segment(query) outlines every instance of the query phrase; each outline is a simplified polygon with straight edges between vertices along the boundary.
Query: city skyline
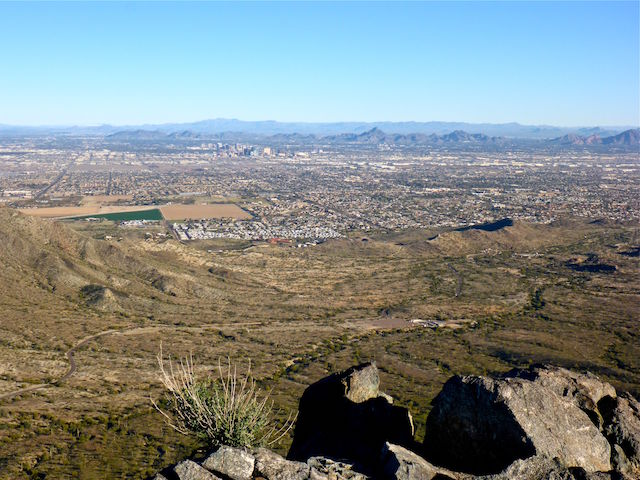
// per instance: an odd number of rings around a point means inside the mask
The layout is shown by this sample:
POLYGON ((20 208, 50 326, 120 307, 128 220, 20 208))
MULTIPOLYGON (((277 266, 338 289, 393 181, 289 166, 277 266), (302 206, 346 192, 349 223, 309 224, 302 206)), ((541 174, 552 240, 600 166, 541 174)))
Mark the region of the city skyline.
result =
POLYGON ((253 121, 310 122, 442 121, 567 126, 636 126, 640 124, 638 2, 572 3, 398 3, 267 3, 192 3, 0 4, 0 43, 13 46, 0 56, 7 75, 0 76, 0 125, 135 125, 190 122, 214 118, 236 118, 253 121))

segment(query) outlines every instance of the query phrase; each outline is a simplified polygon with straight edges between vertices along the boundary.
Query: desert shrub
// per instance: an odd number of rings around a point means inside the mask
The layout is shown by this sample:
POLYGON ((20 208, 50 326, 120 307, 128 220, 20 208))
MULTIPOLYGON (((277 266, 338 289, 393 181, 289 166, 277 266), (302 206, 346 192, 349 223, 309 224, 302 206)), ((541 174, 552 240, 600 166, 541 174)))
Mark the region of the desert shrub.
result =
POLYGON ((535 310, 539 310, 543 308, 544 307, 546 302, 545 301, 542 296, 543 292, 542 293, 542 289, 538 288, 530 295, 530 305, 531 309, 535 310))
POLYGON ((195 378, 193 356, 185 357, 176 366, 169 360, 165 362, 161 349, 157 358, 160 369, 160 379, 167 391, 166 400, 166 411, 161 408, 152 400, 153 405, 165 418, 169 426, 186 435, 194 435, 212 445, 226 445, 240 447, 250 447, 272 445, 281 439, 291 428, 295 419, 289 416, 284 424, 278 428, 274 420, 273 402, 269 397, 269 393, 260 391, 251 375, 250 364, 246 374, 239 374, 236 367, 228 358, 225 366, 218 362, 217 377, 209 376, 203 379, 195 378))

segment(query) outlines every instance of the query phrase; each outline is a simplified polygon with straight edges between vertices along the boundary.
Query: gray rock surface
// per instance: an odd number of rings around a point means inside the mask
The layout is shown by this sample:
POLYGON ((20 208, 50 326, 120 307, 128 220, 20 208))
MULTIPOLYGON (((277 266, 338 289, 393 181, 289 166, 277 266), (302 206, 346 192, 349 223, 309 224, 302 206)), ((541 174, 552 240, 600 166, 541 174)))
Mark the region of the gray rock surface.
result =
POLYGON ((394 445, 387 442, 383 448, 381 459, 382 469, 385 478, 392 480, 433 480, 437 475, 439 480, 449 478, 454 479, 461 478, 455 474, 444 469, 434 466, 418 455, 400 446, 394 445))
POLYGON ((250 453, 241 449, 227 446, 222 446, 206 458, 202 465, 207 469, 224 475, 232 480, 250 480, 253 473, 255 462, 255 457, 250 453))
POLYGON ((614 447, 612 458, 618 471, 640 477, 640 402, 628 393, 623 393, 617 399, 600 403, 605 423, 604 430, 608 439, 614 447))
POLYGON ((598 408, 598 404, 604 397, 616 398, 615 388, 610 384, 601 380, 590 372, 584 373, 574 372, 560 367, 550 366, 535 366, 526 370, 516 369, 506 375, 507 377, 512 376, 529 380, 547 389, 551 390, 557 395, 571 401, 588 415, 594 424, 601 429, 603 420, 598 408))
POLYGON ((361 473, 354 471, 354 466, 346 463, 322 457, 313 457, 307 460, 307 464, 311 469, 309 478, 312 480, 368 480, 369 477, 361 473))
POLYGON ((407 446, 413 443, 413 423, 410 413, 406 408, 395 406, 389 401, 388 396, 379 393, 379 376, 375 364, 367 363, 327 377, 313 384, 306 389, 299 403, 299 414, 294 433, 293 441, 288 457, 297 460, 304 461, 314 456, 345 459, 353 463, 368 465, 376 463, 385 441, 407 446))
POLYGON ((556 458, 566 467, 580 467, 589 472, 610 470, 611 447, 586 413, 577 406, 574 397, 559 395, 554 387, 547 387, 535 379, 541 375, 531 378, 526 371, 522 376, 512 374, 500 379, 472 376, 451 378, 434 401, 434 406, 427 420, 427 428, 424 445, 426 458, 433 463, 440 464, 454 470, 477 474, 498 473, 516 460, 530 457, 536 454, 556 458))
POLYGON ((633 470, 633 466, 627 457, 623 449, 617 444, 612 444, 612 455, 611 459, 613 468, 618 472, 623 473, 631 473, 633 470))
POLYGON ((380 382, 376 364, 370 363, 358 368, 350 369, 349 373, 341 376, 340 380, 344 388, 344 396, 351 401, 355 403, 361 403, 379 396, 379 386, 380 382))
POLYGON ((498 474, 493 475, 469 477, 469 480, 577 480, 637 480, 615 472, 587 472, 583 469, 579 467, 568 468, 560 463, 557 459, 551 459, 545 456, 536 456, 525 459, 517 460, 506 469, 498 474))
MULTIPOLYGON (((311 468, 309 477, 309 480, 329 480, 329 478, 328 474, 323 473, 313 468, 311 468)), ((338 477, 338 478, 334 480, 343 480, 338 477)), ((330 479, 333 480, 335 479, 330 479)))
POLYGON ((568 468, 563 465, 556 459, 552 459, 545 456, 535 456, 525 459, 517 460, 499 474, 475 477, 478 480, 539 480, 543 479, 550 480, 575 480, 575 478, 568 468))
POLYGON ((287 460, 275 453, 263 448, 259 448, 254 452, 255 456, 255 474, 259 475, 268 480, 305 480, 309 477, 310 471, 310 467, 305 463, 287 460))
POLYGON ((180 480, 221 480, 220 478, 198 464, 190 460, 185 460, 174 466, 174 471, 179 479, 180 480))

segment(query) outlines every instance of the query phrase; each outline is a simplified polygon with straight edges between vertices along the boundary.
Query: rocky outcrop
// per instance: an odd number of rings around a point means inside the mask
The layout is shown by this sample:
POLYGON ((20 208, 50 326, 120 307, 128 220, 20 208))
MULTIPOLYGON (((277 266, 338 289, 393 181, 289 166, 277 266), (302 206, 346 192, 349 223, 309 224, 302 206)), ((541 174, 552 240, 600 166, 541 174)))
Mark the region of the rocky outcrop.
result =
POLYGON ((452 469, 477 474, 497 473, 516 460, 538 455, 556 458, 566 467, 579 467, 589 472, 610 470, 611 447, 599 428, 579 405, 585 403, 597 412, 596 402, 605 392, 616 393, 593 380, 585 387, 566 371, 559 369, 513 371, 503 378, 494 379, 474 376, 452 377, 434 401, 434 407, 427 420, 427 431, 424 444, 426 457, 433 462, 452 469))
POLYGON ((611 385, 588 373, 578 373, 557 367, 539 366, 524 370, 515 370, 496 378, 472 376, 450 378, 434 401, 428 418, 424 445, 413 443, 413 428, 408 410, 393 405, 391 398, 379 391, 380 381, 375 364, 363 364, 326 378, 310 386, 300 400, 300 411, 289 460, 265 448, 249 450, 223 446, 210 453, 202 462, 186 460, 157 474, 156 480, 405 480, 640 480, 640 402, 626 392, 618 395, 611 385))
POLYGON ((327 377, 308 387, 303 394, 299 404, 299 415, 295 429, 293 443, 287 457, 292 459, 305 461, 311 457, 318 456, 348 460, 356 464, 369 465, 376 462, 386 441, 407 446, 412 445, 414 433, 412 419, 408 409, 392 405, 392 398, 380 392, 378 371, 374 363, 366 363, 327 377))
POLYGON ((616 470, 640 478, 640 402, 626 392, 615 399, 607 398, 599 404, 604 420, 604 433, 613 446, 612 459, 616 470))
POLYGON ((370 477, 356 471, 353 465, 322 457, 312 457, 306 462, 291 461, 265 448, 251 450, 222 446, 212 452, 202 463, 191 460, 186 460, 166 469, 155 476, 153 480, 298 480, 370 480, 370 477))

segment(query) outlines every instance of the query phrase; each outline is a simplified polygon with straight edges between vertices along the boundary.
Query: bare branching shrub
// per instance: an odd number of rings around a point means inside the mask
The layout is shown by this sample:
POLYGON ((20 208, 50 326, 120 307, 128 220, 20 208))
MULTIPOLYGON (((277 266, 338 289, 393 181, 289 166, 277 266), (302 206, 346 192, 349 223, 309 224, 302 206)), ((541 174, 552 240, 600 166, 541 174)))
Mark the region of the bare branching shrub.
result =
POLYGON ((241 447, 267 446, 276 443, 292 428, 295 418, 290 415, 281 427, 277 428, 273 416, 273 402, 269 397, 269 393, 261 393, 250 373, 250 364, 246 374, 239 374, 229 358, 225 367, 219 360, 217 378, 209 377, 199 381, 194 373, 193 356, 185 357, 175 366, 169 358, 165 363, 161 347, 157 357, 160 370, 160 379, 167 390, 167 406, 166 411, 161 408, 152 400, 154 407, 163 415, 170 426, 184 435, 195 435, 213 445, 227 445, 241 447))

